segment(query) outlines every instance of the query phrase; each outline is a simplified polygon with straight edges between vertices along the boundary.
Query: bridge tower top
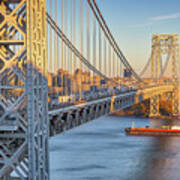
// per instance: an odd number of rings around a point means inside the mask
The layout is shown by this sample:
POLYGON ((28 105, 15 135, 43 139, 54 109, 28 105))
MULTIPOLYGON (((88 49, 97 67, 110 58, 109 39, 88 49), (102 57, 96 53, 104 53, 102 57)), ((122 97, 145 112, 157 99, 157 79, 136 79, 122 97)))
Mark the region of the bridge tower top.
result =
POLYGON ((178 39, 179 41, 179 35, 177 34, 153 34, 152 37, 152 50, 151 69, 152 67, 151 74, 152 72, 151 76, 155 81, 159 81, 165 73, 165 72, 169 67, 171 71, 171 77, 175 83, 176 80, 178 75, 177 76, 178 52, 178 48, 179 44, 178 39), (163 66, 162 59, 163 55, 167 55, 169 57, 163 68, 163 66), (171 67, 168 66, 168 64, 171 64, 171 67))
POLYGON ((154 34, 153 33, 152 38, 159 38, 163 40, 164 38, 165 40, 171 38, 178 39, 178 36, 180 35, 176 34, 154 34))

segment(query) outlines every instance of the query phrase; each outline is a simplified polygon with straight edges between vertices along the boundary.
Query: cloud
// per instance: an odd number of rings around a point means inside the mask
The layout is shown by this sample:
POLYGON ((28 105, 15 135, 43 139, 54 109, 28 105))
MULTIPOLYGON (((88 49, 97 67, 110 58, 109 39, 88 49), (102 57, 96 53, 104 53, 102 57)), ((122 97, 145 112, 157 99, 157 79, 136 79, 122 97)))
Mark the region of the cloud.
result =
POLYGON ((150 26, 154 23, 151 22, 147 22, 149 23, 139 24, 130 25, 128 26, 134 28, 139 27, 143 27, 150 26))
POLYGON ((131 25, 130 27, 144 27, 151 26, 156 23, 162 21, 170 20, 175 19, 179 19, 180 17, 180 13, 174 13, 176 14, 171 14, 167 15, 157 16, 149 18, 149 19, 146 23, 140 24, 131 25))
POLYGON ((178 13, 174 14, 166 15, 162 16, 158 16, 150 18, 150 21, 155 22, 167 20, 174 19, 176 19, 180 18, 180 13, 178 13))

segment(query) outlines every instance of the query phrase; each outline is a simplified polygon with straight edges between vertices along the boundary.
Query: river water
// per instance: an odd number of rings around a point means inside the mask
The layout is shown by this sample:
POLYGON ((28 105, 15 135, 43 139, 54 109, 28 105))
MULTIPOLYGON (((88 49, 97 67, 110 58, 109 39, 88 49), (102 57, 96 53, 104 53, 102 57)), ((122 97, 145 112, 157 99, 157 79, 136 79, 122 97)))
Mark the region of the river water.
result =
POLYGON ((180 180, 180 137, 162 137, 140 136, 129 136, 125 134, 124 129, 131 126, 133 120, 135 122, 135 126, 141 126, 159 124, 160 120, 153 120, 137 118, 128 118, 112 116, 106 116, 108 117, 103 117, 88 123, 50 139, 50 166, 51 180, 180 180))

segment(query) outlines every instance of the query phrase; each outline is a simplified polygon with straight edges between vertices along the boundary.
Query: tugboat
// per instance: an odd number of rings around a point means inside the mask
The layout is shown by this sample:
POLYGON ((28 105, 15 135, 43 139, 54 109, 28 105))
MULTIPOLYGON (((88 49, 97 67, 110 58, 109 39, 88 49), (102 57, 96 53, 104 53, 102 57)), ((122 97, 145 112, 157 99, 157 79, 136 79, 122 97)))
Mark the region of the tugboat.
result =
POLYGON ((129 135, 142 135, 159 136, 180 136, 180 126, 161 126, 157 128, 157 127, 155 128, 147 126, 143 127, 135 127, 133 126, 129 128, 125 128, 125 132, 129 135))

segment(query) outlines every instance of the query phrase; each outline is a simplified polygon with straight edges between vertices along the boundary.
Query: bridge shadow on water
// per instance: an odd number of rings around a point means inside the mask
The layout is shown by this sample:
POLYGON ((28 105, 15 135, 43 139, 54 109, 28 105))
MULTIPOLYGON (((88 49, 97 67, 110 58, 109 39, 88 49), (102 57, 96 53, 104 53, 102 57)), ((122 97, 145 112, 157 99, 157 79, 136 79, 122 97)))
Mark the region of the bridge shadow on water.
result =
MULTIPOLYGON (((141 155, 141 162, 140 166, 137 171, 132 177, 132 179, 137 180, 179 180, 180 178, 180 167, 179 169, 180 163, 180 150, 179 152, 180 146, 180 141, 178 136, 175 137, 171 136, 160 136, 162 137, 155 136, 157 137, 152 137, 151 146, 151 147, 141 155)), ((178 121, 170 122, 168 121, 162 122, 155 120, 150 121, 154 124, 170 125, 174 124, 178 125, 180 122, 178 121)))

